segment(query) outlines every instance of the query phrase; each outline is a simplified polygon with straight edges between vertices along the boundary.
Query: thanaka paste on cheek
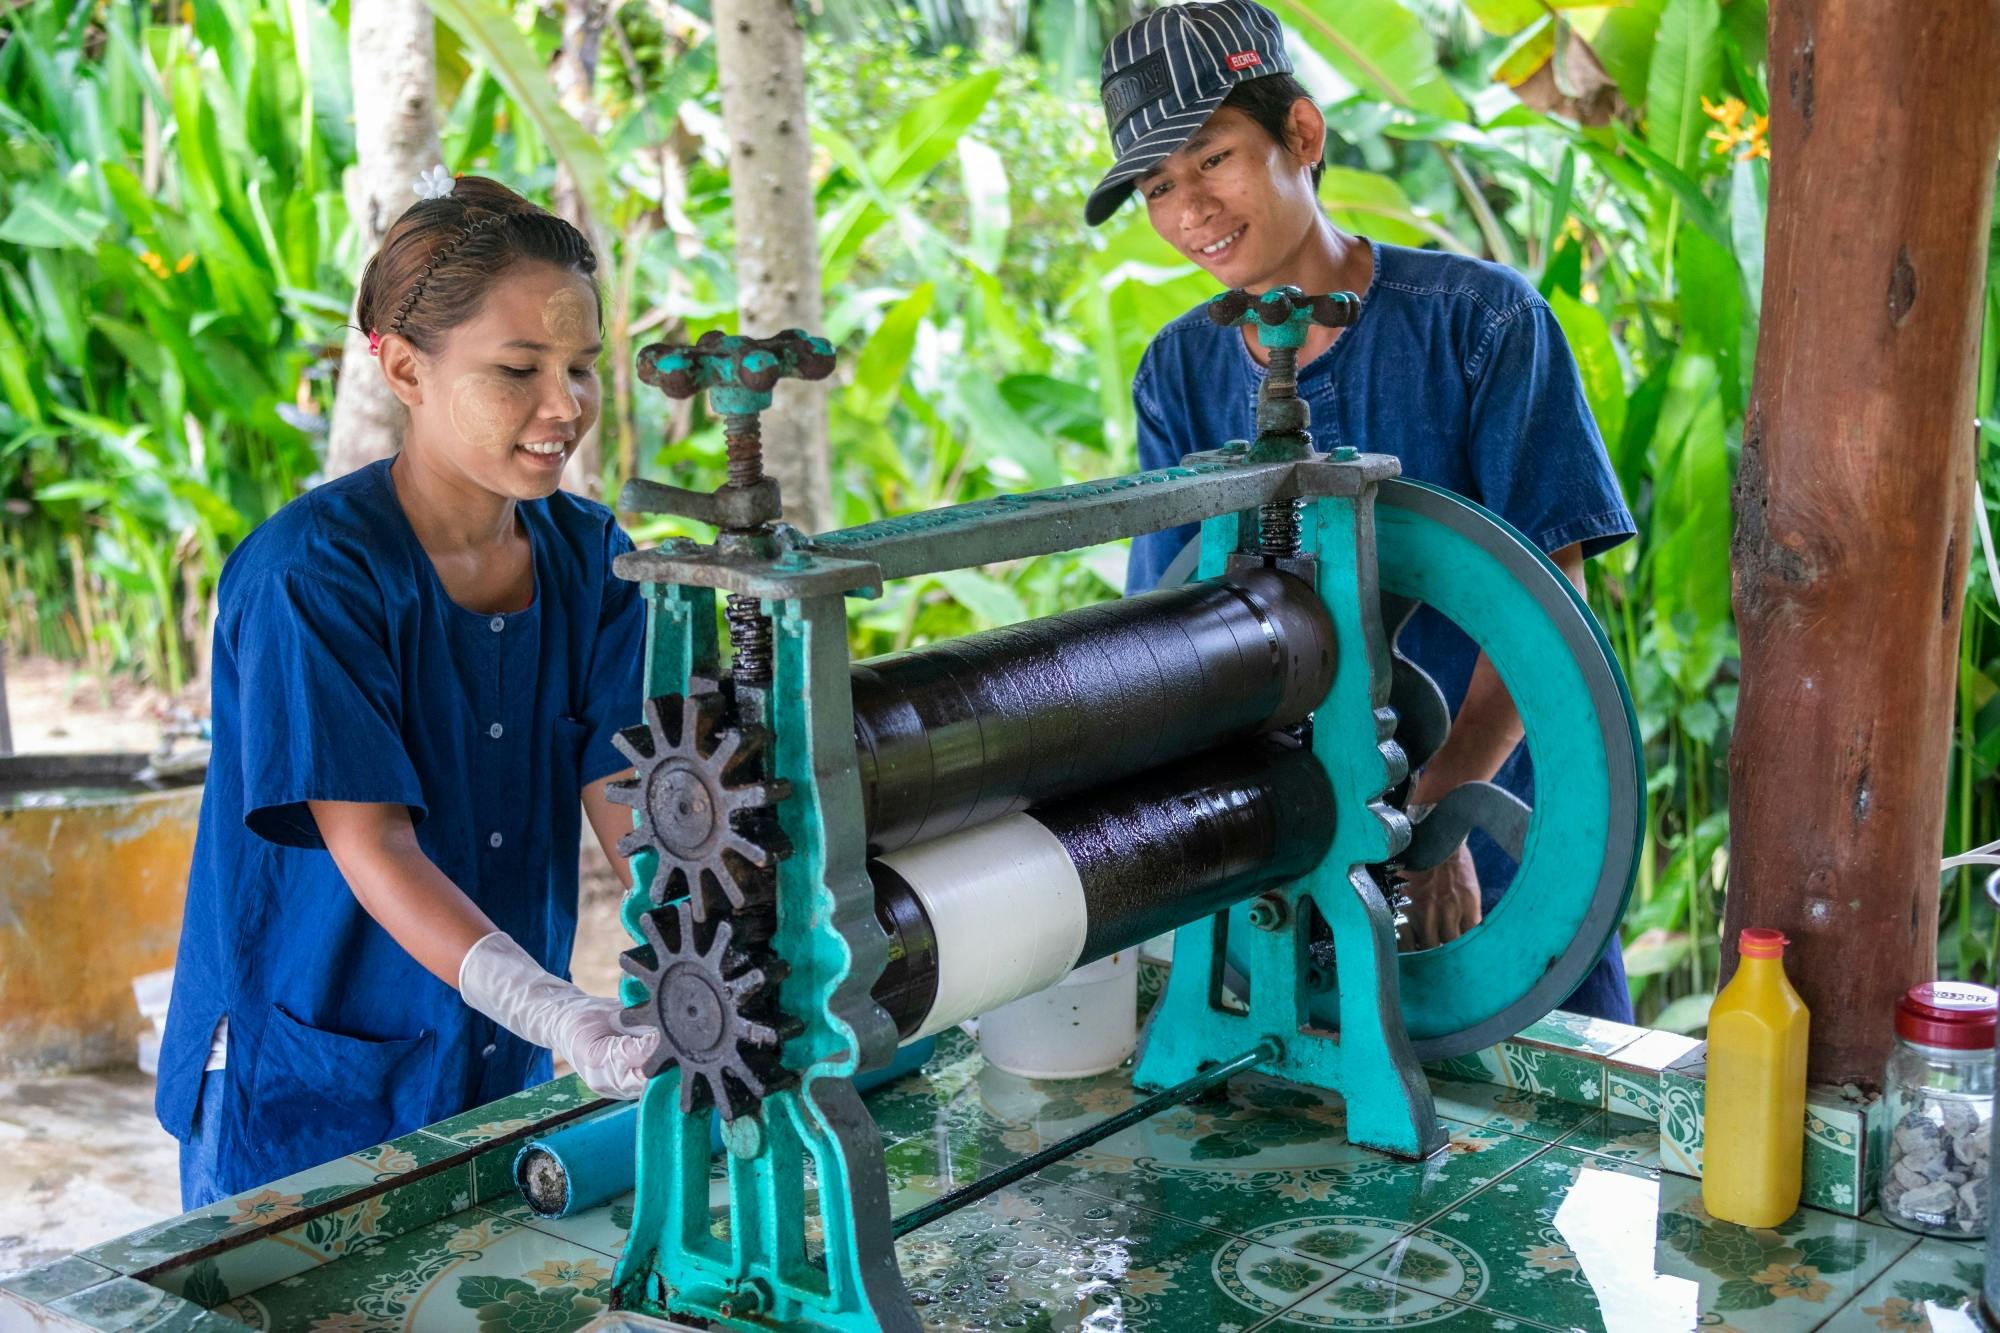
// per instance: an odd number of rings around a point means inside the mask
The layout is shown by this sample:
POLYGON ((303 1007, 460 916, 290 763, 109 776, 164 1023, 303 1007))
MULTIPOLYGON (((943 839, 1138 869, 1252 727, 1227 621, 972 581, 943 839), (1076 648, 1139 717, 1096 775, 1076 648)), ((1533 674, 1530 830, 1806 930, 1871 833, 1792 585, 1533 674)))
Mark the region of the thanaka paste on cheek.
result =
POLYGON ((583 292, 572 286, 553 293, 545 304, 542 316, 545 332, 560 346, 584 347, 597 340, 598 313, 594 301, 583 292))
POLYGON ((521 414, 519 395, 515 388, 494 374, 475 373, 461 377, 454 385, 450 402, 450 416, 455 429, 462 440, 480 450, 497 453, 510 452, 513 444, 514 424, 521 414))

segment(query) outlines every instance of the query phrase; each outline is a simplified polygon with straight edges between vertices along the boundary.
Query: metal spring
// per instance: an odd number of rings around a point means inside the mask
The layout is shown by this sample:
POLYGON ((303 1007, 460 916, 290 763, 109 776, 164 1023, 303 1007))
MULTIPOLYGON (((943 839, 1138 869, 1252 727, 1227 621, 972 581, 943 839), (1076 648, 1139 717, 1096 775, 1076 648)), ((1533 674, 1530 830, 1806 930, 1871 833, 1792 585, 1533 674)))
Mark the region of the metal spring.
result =
POLYGON ((758 414, 729 414, 725 419, 725 442, 727 461, 727 481, 730 486, 749 487, 764 479, 760 421, 758 414))
POLYGON ((737 686, 768 686, 772 675, 772 629, 769 619, 762 613, 758 597, 745 594, 732 594, 727 598, 725 613, 732 650, 732 676, 737 686))
POLYGON ((1268 557, 1284 557, 1297 555, 1301 548, 1301 522, 1298 501, 1278 501, 1261 506, 1259 510, 1259 554, 1268 557))

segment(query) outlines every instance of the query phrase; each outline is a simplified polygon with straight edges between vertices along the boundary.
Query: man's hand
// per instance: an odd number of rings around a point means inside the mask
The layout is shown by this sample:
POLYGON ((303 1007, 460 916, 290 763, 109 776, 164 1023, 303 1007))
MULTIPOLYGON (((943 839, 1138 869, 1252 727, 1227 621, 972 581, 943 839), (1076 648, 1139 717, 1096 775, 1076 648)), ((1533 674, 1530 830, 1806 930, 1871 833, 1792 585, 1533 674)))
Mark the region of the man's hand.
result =
POLYGON ((1405 874, 1401 884, 1411 900, 1407 924, 1399 933, 1399 948, 1405 951, 1437 947, 1458 937, 1483 920, 1480 889, 1474 864, 1466 845, 1462 842, 1451 855, 1432 869, 1405 874))

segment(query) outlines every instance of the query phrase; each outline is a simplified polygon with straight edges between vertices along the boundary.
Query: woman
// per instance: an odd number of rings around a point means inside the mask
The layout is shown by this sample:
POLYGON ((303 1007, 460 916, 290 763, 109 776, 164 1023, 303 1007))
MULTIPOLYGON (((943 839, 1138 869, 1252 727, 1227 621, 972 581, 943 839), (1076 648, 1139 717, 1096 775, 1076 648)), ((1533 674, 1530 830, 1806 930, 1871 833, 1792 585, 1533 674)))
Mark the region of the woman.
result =
POLYGON ((554 1049, 600 1094, 636 1096, 655 1037, 625 1031, 617 1000, 588 997, 564 979, 575 930, 580 806, 611 858, 630 813, 607 802, 603 788, 626 767, 609 741, 638 712, 643 612, 635 587, 612 574, 612 559, 632 546, 605 507, 557 490, 565 460, 598 417, 600 328, 595 256, 577 230, 488 179, 448 180, 438 169, 431 190, 397 221, 364 273, 357 308, 384 377, 410 417, 400 453, 310 491, 261 525, 231 554, 221 578, 213 657, 214 741, 160 1066, 157 1113, 182 1143, 182 1201, 189 1209, 378 1142, 549 1078, 554 1049))

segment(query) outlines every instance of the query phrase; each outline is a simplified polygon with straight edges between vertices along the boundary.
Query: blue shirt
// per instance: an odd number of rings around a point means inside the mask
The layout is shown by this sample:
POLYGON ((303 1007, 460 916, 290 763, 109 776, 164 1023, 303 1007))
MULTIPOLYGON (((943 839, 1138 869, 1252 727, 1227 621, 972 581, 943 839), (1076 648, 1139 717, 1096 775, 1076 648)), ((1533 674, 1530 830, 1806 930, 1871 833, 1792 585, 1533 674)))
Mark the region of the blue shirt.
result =
MULTIPOLYGON (((1471 258, 1371 242, 1375 270, 1357 322, 1298 371, 1298 392, 1310 405, 1312 441, 1322 451, 1344 446, 1397 456, 1404 476, 1451 490, 1495 511, 1549 554, 1578 542, 1588 558, 1636 534, 1562 330, 1545 300, 1515 270, 1471 258)), ((1141 468, 1171 467, 1187 453, 1254 436, 1255 402, 1266 372, 1249 354, 1240 330, 1212 324, 1203 306, 1176 319, 1158 334, 1143 356, 1133 384, 1141 468)), ((1479 653, 1472 639, 1431 609, 1421 608, 1402 632, 1397 646, 1436 681, 1455 717, 1479 653)), ((1127 572, 1128 592, 1150 588, 1197 530, 1187 526, 1136 538, 1127 572)), ((1480 833, 1470 842, 1489 907, 1512 878, 1515 863, 1480 833)), ((1569 1007, 1630 1020, 1620 967, 1615 985, 1603 978, 1602 1005, 1580 991, 1569 1007)), ((1494 780, 1533 803, 1532 773, 1524 745, 1509 758, 1494 780)))
POLYGON ((245 1189, 400 1134, 550 1077, 550 1055, 492 1024, 425 969, 363 911, 322 843, 307 801, 380 802, 406 806, 425 855, 548 971, 566 976, 576 923, 582 787, 629 766, 610 737, 639 716, 644 615, 637 586, 613 575, 611 561, 632 546, 606 507, 563 493, 516 507, 532 547, 534 590, 530 607, 510 614, 476 613, 453 603, 407 521, 384 460, 311 491, 262 524, 232 553, 221 576, 213 655, 213 750, 201 813, 156 1099, 161 1122, 182 1139, 190 1134, 213 1026, 226 1013, 229 1032, 220 1153, 227 1190, 245 1189))

